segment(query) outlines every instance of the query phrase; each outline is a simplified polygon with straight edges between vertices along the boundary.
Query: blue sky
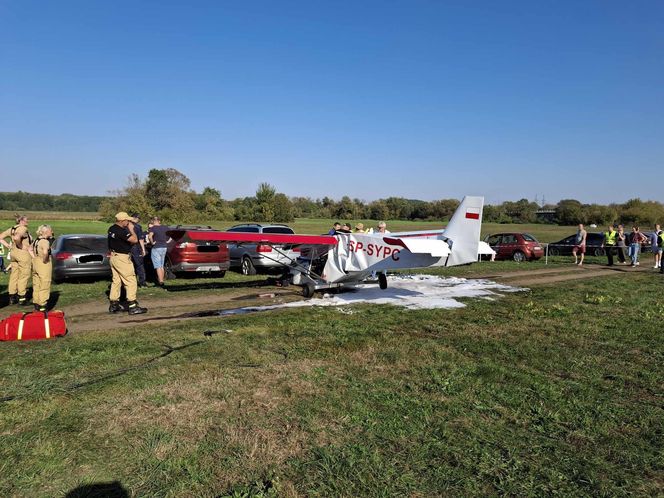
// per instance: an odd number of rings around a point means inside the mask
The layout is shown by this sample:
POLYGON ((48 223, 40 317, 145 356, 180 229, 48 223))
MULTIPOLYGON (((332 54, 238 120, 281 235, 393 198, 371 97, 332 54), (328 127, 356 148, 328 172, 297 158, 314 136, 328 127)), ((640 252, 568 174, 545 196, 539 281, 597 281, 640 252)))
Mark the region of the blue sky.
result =
POLYGON ((3 172, 0 190, 101 195, 123 186, 131 173, 145 176, 150 168, 176 168, 188 176, 197 191, 208 185, 220 189, 224 198, 252 195, 260 182, 268 182, 287 195, 376 198, 397 196, 427 200, 483 194, 490 203, 544 196, 550 202, 573 197, 585 202, 619 202, 635 197, 662 201, 664 178, 664 1, 541 1, 537 2, 393 1, 367 2, 277 1, 62 1, 0 0, 0 166, 3 172))

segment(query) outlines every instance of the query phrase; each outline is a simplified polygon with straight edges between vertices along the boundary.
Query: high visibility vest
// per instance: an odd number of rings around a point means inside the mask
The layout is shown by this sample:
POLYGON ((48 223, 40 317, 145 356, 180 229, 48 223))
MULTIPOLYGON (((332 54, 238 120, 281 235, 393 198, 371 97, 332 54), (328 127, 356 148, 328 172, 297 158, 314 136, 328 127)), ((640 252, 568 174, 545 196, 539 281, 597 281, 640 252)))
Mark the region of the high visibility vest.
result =
POLYGON ((659 247, 663 247, 664 245, 664 231, 660 230, 658 233, 658 237, 657 238, 659 247))
POLYGON ((617 231, 612 231, 610 232, 604 232, 605 242, 606 245, 608 245, 612 246, 616 244, 617 231))

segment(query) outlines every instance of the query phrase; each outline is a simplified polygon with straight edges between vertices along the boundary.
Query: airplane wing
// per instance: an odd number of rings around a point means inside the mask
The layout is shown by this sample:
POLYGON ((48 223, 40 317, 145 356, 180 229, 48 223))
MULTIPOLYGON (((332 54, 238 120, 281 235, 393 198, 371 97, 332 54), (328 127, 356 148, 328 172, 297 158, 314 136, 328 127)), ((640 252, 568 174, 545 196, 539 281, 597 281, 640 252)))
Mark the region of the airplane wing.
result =
POLYGON ((337 244, 337 239, 332 236, 299 235, 295 234, 252 233, 240 232, 191 232, 189 237, 193 240, 220 241, 238 243, 245 242, 263 244, 315 245, 322 246, 333 246, 337 244))

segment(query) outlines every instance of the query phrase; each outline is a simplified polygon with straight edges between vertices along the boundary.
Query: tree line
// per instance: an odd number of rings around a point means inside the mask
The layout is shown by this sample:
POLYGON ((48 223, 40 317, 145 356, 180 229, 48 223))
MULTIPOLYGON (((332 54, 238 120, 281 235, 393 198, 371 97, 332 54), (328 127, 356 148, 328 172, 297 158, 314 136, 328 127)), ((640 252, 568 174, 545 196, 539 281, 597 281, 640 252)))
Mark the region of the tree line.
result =
MULTIPOLYGON (((175 169, 151 169, 145 179, 135 174, 130 176, 125 186, 107 197, 91 196, 33 194, 22 192, 0 194, 0 209, 17 211, 33 210, 48 211, 97 211, 103 219, 111 221, 116 212, 123 211, 140 214, 143 219, 157 214, 167 223, 198 223, 212 220, 227 221, 289 222, 297 218, 324 218, 337 221, 374 220, 448 220, 459 204, 458 199, 444 199, 427 201, 390 197, 369 202, 347 196, 337 200, 327 197, 316 199, 308 197, 288 197, 268 183, 261 183, 253 196, 228 200, 223 199, 220 190, 206 186, 202 192, 194 192, 188 177, 175 169)), ((551 223, 563 225, 574 225, 578 223, 604 225, 617 222, 629 224, 651 225, 664 222, 664 204, 654 201, 643 201, 637 198, 621 204, 585 204, 573 199, 562 200, 556 204, 541 206, 526 199, 485 206, 483 219, 487 222, 504 223, 551 223)))
POLYGON ((0 192, 0 209, 12 211, 52 211, 75 212, 97 212, 101 204, 105 197, 101 196, 85 196, 69 194, 68 193, 57 195, 33 193, 19 191, 17 192, 0 192))

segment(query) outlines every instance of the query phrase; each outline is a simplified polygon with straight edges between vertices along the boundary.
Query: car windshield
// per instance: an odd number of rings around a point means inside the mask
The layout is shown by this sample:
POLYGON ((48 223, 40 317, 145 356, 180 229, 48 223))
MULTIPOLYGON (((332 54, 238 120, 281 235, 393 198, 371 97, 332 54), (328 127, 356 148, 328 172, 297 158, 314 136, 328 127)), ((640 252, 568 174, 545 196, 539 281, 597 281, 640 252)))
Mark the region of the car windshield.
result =
POLYGON ((527 233, 523 233, 522 236, 524 240, 531 242, 537 242, 537 240, 531 235, 527 233))
POLYGON ((294 231, 288 227, 266 227, 263 229, 263 233, 288 234, 294 234, 294 231))
POLYGON ((104 252, 108 251, 108 243, 106 238, 98 238, 70 238, 63 240, 62 251, 75 252, 104 252))

